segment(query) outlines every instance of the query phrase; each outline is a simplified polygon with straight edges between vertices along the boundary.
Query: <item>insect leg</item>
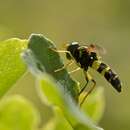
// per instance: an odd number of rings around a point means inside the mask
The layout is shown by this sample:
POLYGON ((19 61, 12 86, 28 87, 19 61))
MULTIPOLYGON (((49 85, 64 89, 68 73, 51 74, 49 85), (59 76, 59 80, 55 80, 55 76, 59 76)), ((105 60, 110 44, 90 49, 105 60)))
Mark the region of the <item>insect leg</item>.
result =
POLYGON ((76 69, 69 72, 69 74, 71 74, 81 69, 79 66, 77 69, 76 67, 76 69))
POLYGON ((51 48, 51 46, 49 49, 55 52, 60 53, 69 53, 69 51, 63 50, 56 50, 55 48, 51 48))
MULTIPOLYGON (((86 93, 80 104, 80 108, 81 107, 85 100, 91 92, 92 92, 96 85, 96 81, 86 72, 84 70, 85 77, 89 78, 88 79, 86 85, 87 86, 88 81, 92 81, 93 83, 93 85, 87 93, 86 91, 86 93)), ((80 90, 82 91, 80 94, 85 90, 80 90)), ((85 89, 87 87, 83 88, 85 89)))
POLYGON ((55 48, 49 47, 50 50, 58 53, 68 53, 71 57, 73 60, 74 58, 70 52, 66 50, 58 50, 55 48))
MULTIPOLYGON (((68 53, 71 57, 73 59, 74 59, 74 58, 70 52, 65 50, 56 50, 55 48, 49 47, 50 50, 58 53, 68 53)), ((73 64, 75 60, 72 60, 71 61, 62 67, 54 71, 55 72, 61 71, 62 70, 73 64)))
POLYGON ((85 86, 80 90, 79 95, 84 91, 87 86, 89 81, 88 77, 89 77, 87 72, 83 71, 85 76, 86 82, 85 86))
POLYGON ((66 68, 74 63, 75 62, 71 60, 70 62, 66 64, 62 67, 54 71, 54 72, 58 72, 66 68))

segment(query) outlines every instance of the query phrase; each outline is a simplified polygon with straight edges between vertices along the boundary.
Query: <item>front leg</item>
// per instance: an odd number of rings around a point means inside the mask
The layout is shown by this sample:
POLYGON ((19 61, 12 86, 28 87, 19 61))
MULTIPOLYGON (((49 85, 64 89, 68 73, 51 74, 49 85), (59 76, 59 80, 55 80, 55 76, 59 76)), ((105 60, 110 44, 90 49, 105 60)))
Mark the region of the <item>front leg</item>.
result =
POLYGON ((68 53, 72 59, 73 60, 75 60, 71 53, 69 51, 65 50, 57 50, 56 48, 50 47, 49 48, 50 50, 58 53, 68 53))
POLYGON ((64 54, 68 53, 71 57, 72 61, 71 59, 70 62, 66 64, 62 67, 54 71, 54 72, 58 72, 61 71, 74 63, 74 58, 70 52, 65 50, 58 50, 55 48, 50 47, 49 49, 52 51, 59 53, 66 53, 64 54))

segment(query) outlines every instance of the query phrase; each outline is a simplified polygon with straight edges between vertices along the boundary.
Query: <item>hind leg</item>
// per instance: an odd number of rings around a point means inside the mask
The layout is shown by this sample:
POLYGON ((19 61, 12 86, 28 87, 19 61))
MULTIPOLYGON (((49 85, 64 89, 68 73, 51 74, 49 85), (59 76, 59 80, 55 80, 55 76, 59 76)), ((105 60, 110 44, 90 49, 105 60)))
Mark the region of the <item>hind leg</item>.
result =
POLYGON ((88 93, 87 91, 81 102, 80 103, 80 108, 90 93, 92 92, 96 85, 96 81, 87 73, 89 72, 84 71, 85 79, 86 79, 86 83, 84 87, 83 87, 79 93, 79 95, 84 91, 87 86, 88 82, 90 81, 94 82, 93 83, 92 87, 88 90, 88 93))

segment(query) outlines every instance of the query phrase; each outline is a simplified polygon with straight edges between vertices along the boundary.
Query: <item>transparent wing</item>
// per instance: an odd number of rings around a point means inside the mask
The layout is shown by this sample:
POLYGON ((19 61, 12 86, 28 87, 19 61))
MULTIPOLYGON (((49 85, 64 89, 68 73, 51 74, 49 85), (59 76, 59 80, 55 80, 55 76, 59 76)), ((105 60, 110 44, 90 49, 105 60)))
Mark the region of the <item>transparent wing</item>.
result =
POLYGON ((106 49, 103 47, 99 45, 95 44, 91 44, 87 47, 91 49, 89 50, 92 50, 98 53, 105 55, 106 53, 106 49))

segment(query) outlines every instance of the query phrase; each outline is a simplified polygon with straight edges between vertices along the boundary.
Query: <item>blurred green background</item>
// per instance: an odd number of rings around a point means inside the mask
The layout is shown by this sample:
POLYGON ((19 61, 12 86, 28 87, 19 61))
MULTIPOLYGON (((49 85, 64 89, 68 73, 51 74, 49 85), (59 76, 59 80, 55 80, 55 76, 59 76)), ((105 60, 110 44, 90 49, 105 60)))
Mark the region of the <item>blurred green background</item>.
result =
MULTIPOLYGON (((129 85, 130 85, 129 75, 130 69, 130 64, 129 60, 130 52, 130 1, 128 0, 70 0, 54 0, 56 1, 48 0, 0 0, 0 40, 2 40, 14 37, 24 38, 28 38, 31 33, 41 33, 45 35, 56 43, 57 43, 58 48, 62 48, 63 44, 74 41, 78 41, 82 43, 94 43, 98 44, 102 46, 107 49, 107 54, 103 56, 103 60, 111 66, 119 75, 123 83, 123 89, 122 93, 118 93, 112 88, 110 84, 105 81, 98 73, 92 72, 92 74, 97 81, 98 86, 104 86, 105 91, 106 103, 106 108, 102 119, 99 125, 106 130, 130 130, 130 103, 129 99, 130 97, 129 93, 130 89, 129 85)), ((19 81, 11 91, 12 94, 17 93, 24 93, 25 96, 29 98, 34 101, 41 111, 42 107, 40 102, 36 96, 36 93, 34 87, 34 77, 31 76, 31 74, 26 74, 26 76, 19 81)), ((85 83, 82 76, 82 72, 78 72, 72 75, 79 81, 85 83)), ((63 56, 64 60, 66 58, 63 56)))

